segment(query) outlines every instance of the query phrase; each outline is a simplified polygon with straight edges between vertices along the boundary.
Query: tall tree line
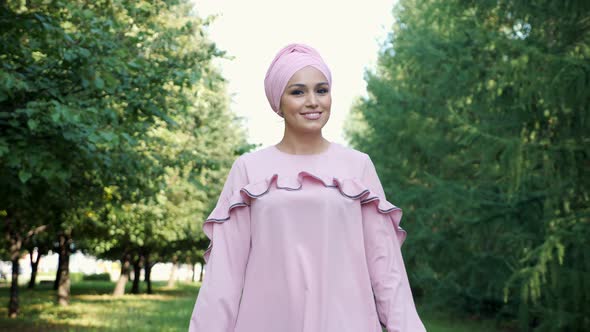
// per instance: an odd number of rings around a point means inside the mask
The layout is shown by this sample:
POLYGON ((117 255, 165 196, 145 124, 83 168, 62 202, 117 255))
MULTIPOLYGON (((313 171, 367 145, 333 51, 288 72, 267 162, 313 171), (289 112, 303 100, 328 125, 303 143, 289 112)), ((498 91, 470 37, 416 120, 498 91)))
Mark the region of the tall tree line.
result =
POLYGON ((436 306, 450 306, 471 314, 518 320, 521 331, 590 331, 590 241, 590 161, 590 4, 586 1, 519 1, 401 0, 394 9, 395 23, 379 54, 378 67, 366 73, 368 96, 357 99, 347 123, 347 135, 354 146, 372 154, 390 200, 404 209, 403 227, 410 233, 404 249, 416 294, 422 294, 425 301, 436 306))
POLYGON ((210 209, 215 192, 235 157, 251 147, 246 142, 240 122, 229 112, 225 81, 211 61, 225 55, 207 36, 206 27, 212 20, 197 16, 188 1, 129 1, 125 0, 85 1, 31 1, 0 1, 0 230, 5 238, 2 257, 12 261, 13 271, 9 315, 15 317, 18 313, 18 261, 24 252, 37 248, 41 253, 52 249, 60 254, 55 286, 57 303, 67 306, 70 290, 69 255, 77 249, 105 258, 120 259, 123 266, 145 267, 147 277, 152 265, 159 261, 197 262, 207 245, 198 223, 210 209))

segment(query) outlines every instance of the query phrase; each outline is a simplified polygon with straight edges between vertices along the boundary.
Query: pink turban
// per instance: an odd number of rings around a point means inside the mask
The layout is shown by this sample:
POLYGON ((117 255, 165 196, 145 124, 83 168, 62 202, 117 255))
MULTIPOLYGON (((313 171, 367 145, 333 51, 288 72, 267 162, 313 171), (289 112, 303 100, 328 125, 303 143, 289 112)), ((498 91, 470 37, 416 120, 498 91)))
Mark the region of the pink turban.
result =
POLYGON ((312 66, 322 72, 327 79, 330 87, 332 86, 331 72, 317 51, 313 48, 307 45, 298 43, 294 43, 286 46, 278 52, 267 71, 264 82, 266 96, 273 110, 281 116, 279 108, 280 106, 280 99, 289 80, 295 72, 307 66, 312 66))

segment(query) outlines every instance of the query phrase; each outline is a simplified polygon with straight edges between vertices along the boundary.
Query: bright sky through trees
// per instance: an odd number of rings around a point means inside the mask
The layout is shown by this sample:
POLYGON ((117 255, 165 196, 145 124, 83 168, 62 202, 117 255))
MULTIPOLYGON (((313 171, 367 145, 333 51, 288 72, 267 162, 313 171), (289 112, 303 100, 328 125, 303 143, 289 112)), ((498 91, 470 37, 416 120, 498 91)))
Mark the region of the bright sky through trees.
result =
POLYGON ((331 117, 324 130, 324 136, 331 141, 346 143, 342 135, 342 125, 354 98, 365 94, 364 69, 374 67, 378 51, 393 21, 391 11, 396 0, 351 1, 316 1, 308 0, 286 1, 253 0, 249 1, 229 0, 194 0, 198 14, 202 17, 215 14, 219 15, 209 29, 211 39, 223 50, 235 58, 230 61, 224 60, 219 63, 225 78, 229 79, 229 92, 232 96, 231 108, 239 115, 246 118, 250 142, 265 146, 278 143, 283 135, 283 120, 271 110, 264 93, 264 76, 268 66, 279 49, 293 42, 307 43, 321 53, 331 70, 333 78, 333 100, 331 117))

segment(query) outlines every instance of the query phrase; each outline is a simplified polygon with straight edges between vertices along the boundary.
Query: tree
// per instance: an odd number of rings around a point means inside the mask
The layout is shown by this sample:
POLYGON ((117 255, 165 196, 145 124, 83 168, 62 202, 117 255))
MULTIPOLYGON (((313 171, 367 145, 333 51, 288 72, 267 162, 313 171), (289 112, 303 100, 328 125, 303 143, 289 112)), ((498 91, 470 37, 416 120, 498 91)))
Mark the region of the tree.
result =
POLYGON ((590 236, 588 198, 588 156, 590 152, 588 115, 589 103, 590 44, 589 5, 581 1, 502 2, 416 1, 400 1, 395 11, 396 21, 392 32, 380 52, 378 66, 373 72, 367 72, 368 97, 359 99, 347 124, 347 134, 353 145, 373 155, 388 194, 403 210, 409 235, 406 248, 413 284, 436 304, 451 303, 469 313, 511 318, 517 312, 522 331, 588 330, 590 326, 588 301, 589 287, 582 276, 590 272, 590 263, 583 255, 590 250, 586 237, 590 236))
MULTIPOLYGON (((228 156, 220 155, 241 142, 224 142, 215 152, 210 144, 212 139, 238 137, 234 134, 215 133, 220 127, 213 118, 228 117, 228 111, 218 116, 213 113, 219 107, 211 107, 211 124, 203 122, 204 117, 195 112, 195 102, 215 101, 195 94, 198 83, 214 87, 222 80, 210 63, 212 58, 224 56, 206 37, 203 28, 209 22, 195 16, 187 17, 189 6, 185 1, 110 1, 89 3, 85 1, 28 1, 23 6, 19 0, 0 3, 0 55, 2 62, 0 74, 0 209, 2 220, 1 229, 8 241, 13 261, 25 249, 24 244, 37 232, 50 227, 61 246, 58 303, 67 305, 69 298, 68 259, 78 236, 82 245, 90 234, 104 245, 99 250, 108 251, 112 242, 104 241, 110 233, 98 234, 103 229, 118 231, 108 218, 117 215, 112 211, 124 211, 139 204, 144 208, 131 210, 139 212, 155 203, 166 183, 167 168, 173 165, 191 166, 206 179, 207 167, 224 164, 228 156), (190 138, 194 143, 179 156, 167 154, 163 144, 179 135, 190 136, 197 132, 204 135, 190 138)), ((15 316, 18 311, 16 280, 13 284, 9 315, 15 316)), ((143 226, 149 221, 141 214, 127 217, 143 226)), ((136 247, 118 251, 125 256, 136 247)))

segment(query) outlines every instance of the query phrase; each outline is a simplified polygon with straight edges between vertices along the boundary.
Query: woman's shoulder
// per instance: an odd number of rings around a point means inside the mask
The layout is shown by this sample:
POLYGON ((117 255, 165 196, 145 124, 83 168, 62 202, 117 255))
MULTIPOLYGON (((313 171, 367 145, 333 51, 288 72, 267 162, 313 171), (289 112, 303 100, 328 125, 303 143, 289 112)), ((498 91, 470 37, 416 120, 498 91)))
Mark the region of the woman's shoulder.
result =
MULTIPOLYGON (((360 150, 350 147, 338 142, 331 142, 329 150, 325 153, 319 154, 331 159, 338 158, 341 162, 343 158, 350 161, 364 161, 368 158, 368 154, 360 150)), ((244 162, 249 164, 254 163, 266 163, 270 159, 279 159, 283 154, 278 151, 274 145, 268 145, 252 151, 246 152, 238 157, 244 162)))
POLYGON ((369 156, 364 152, 337 142, 332 142, 329 149, 324 153, 312 156, 290 156, 282 152, 272 145, 266 146, 256 150, 247 152, 243 154, 239 157, 239 163, 241 163, 253 180, 276 173, 287 172, 291 173, 301 171, 311 171, 323 174, 330 174, 341 177, 356 177, 364 171, 369 156))
POLYGON ((272 150, 272 144, 267 146, 261 147, 256 150, 249 151, 244 153, 237 158, 241 163, 256 166, 256 164, 266 163, 269 159, 273 157, 272 150))
POLYGON ((357 160, 364 161, 368 156, 368 154, 360 150, 335 142, 334 141, 335 146, 337 146, 341 153, 341 156, 346 157, 357 160))

